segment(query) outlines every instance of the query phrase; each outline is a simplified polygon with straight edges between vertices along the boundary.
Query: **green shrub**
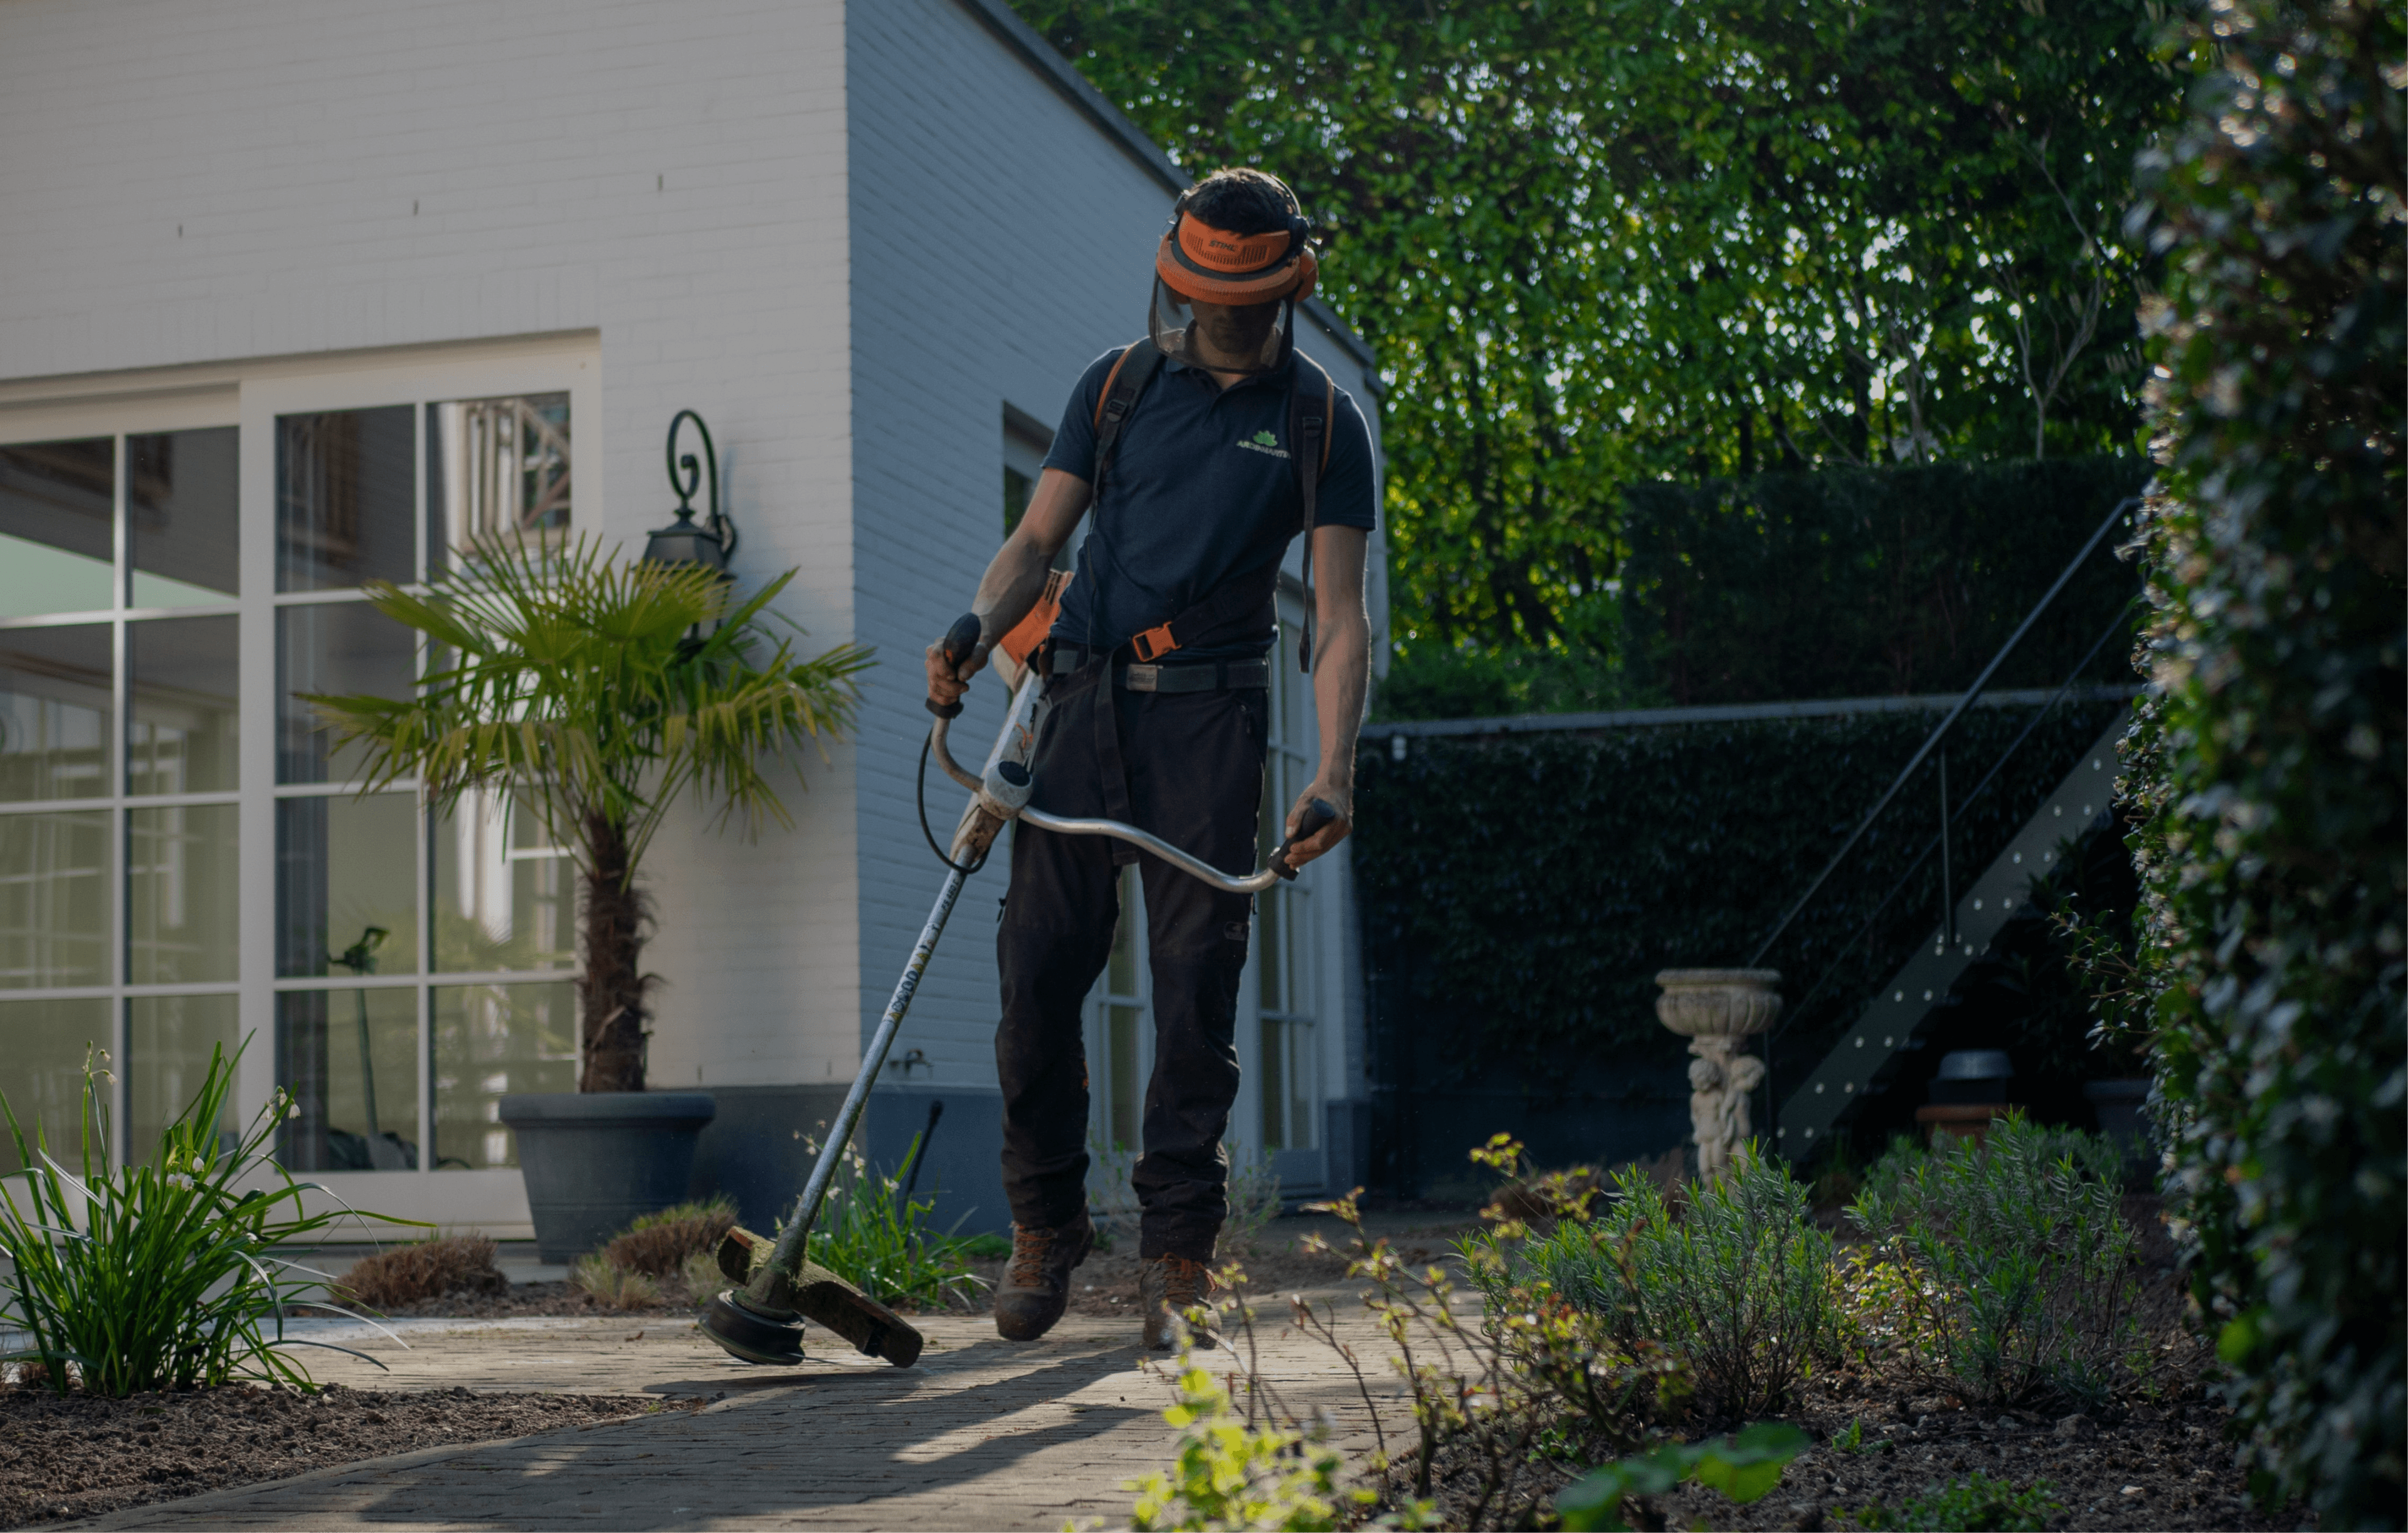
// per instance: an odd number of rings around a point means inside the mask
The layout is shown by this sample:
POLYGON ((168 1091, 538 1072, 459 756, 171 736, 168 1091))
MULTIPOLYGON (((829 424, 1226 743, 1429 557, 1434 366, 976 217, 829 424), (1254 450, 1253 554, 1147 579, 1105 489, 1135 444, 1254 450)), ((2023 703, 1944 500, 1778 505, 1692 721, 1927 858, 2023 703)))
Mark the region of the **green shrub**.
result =
POLYGON ((1952 1533, 2038 1533, 2062 1507, 2047 1481, 2035 1482, 2018 1493, 2008 1480, 1993 1479, 1978 1471, 1944 1487, 1934 1486, 1928 1494, 1894 1511, 1874 1503, 1848 1515, 1860 1528, 1882 1530, 1938 1530, 1952 1533))
POLYGON ((1658 1343, 1687 1366, 1698 1407, 1714 1419, 1733 1419, 1776 1412, 1788 1406, 1816 1360, 1835 1354, 1839 1340, 1831 1239, 1812 1225, 1805 1189, 1752 1147, 1727 1176, 1710 1183, 1692 1183, 1677 1217, 1654 1180, 1633 1166, 1613 1171, 1606 1205, 1591 1223, 1566 1219, 1545 1237, 1516 1239, 1504 1230, 1467 1243, 1470 1268, 1493 1305, 1517 1288, 1542 1283, 1576 1306, 1609 1318, 1625 1347, 1658 1343))
POLYGON ((1620 1515, 1622 1502, 1630 1496, 1660 1495, 1689 1479, 1722 1492, 1728 1499, 1741 1504, 1755 1502, 1779 1483, 1784 1467, 1810 1444, 1806 1433, 1785 1423, 1760 1423, 1730 1437, 1692 1445, 1674 1444, 1601 1468, 1557 1495, 1555 1503, 1561 1527, 1571 1533, 1598 1529, 1626 1530, 1629 1526, 1620 1515))
POLYGON ((2165 494, 2152 504, 2145 555, 2154 616, 2142 653, 2153 685, 2126 753, 2127 791, 2144 815, 2132 841, 2145 893, 2138 1027, 2149 1036, 2171 1141, 2169 1194, 2191 1238, 2192 1291, 2215 1325, 2262 1496, 2309 1497, 2327 1526, 2400 1526, 2408 1510, 2408 1029, 2403 1029, 2403 946, 2408 946, 2408 653, 2401 615, 2407 601, 2408 240, 2402 9, 2375 0, 2213 0, 2176 37, 2200 67, 2187 123, 2141 163, 2143 203, 2131 226, 2167 263, 2162 300, 2143 314, 2155 367, 2149 404, 2165 494))
POLYGON ((1181 1430, 1172 1469, 1125 1483, 1124 1488, 1137 1493, 1131 1526, 1141 1530, 1263 1529, 1292 1533, 1313 1533, 1350 1525, 1340 1507, 1368 1505, 1377 1497, 1368 1491, 1344 1492, 1337 1485, 1343 1456, 1326 1443, 1326 1429, 1300 1430, 1270 1425, 1253 1426, 1234 1410, 1228 1392, 1204 1368, 1184 1365, 1179 1377, 1180 1402, 1164 1412, 1167 1423, 1181 1430))
POLYGON ((2120 1216, 2121 1151, 2104 1138, 2039 1128, 2013 1115, 1991 1128, 1986 1142, 1953 1141, 1928 1153, 1910 1144, 1897 1147, 1871 1169, 1849 1217, 1914 1278, 1888 1290, 1909 1309, 1914 1365, 1974 1400, 2000 1404, 2059 1397, 2091 1402, 2110 1392, 2139 1340, 2136 1236, 2120 1216))
POLYGON ((313 1388, 307 1370, 282 1349, 329 1344, 285 1337, 282 1321, 294 1309, 337 1309, 302 1297, 326 1277, 275 1255, 352 1216, 406 1225, 384 1215, 304 1212, 303 1193, 323 1189, 294 1181, 267 1153, 291 1106, 280 1092, 231 1146, 222 1146, 219 1129, 234 1082, 236 1059, 215 1048, 195 1096, 166 1128, 148 1163, 111 1169, 106 1102, 115 1079, 94 1061, 85 1065, 77 1170, 61 1166, 39 1133, 29 1139, 4 1097, 0 1098, 23 1169, 0 1179, 0 1253, 10 1268, 0 1285, 0 1323, 26 1332, 30 1344, 0 1359, 34 1366, 63 1395, 73 1379, 91 1393, 114 1396, 248 1380, 313 1388))

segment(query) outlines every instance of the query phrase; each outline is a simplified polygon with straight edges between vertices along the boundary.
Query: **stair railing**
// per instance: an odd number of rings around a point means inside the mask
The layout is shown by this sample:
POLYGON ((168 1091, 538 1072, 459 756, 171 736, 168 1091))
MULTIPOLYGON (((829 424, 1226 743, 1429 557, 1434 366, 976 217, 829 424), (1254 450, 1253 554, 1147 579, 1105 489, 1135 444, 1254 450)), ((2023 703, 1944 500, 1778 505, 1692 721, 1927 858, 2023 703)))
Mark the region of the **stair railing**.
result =
MULTIPOLYGON (((1935 851, 1942 857, 1941 928, 1944 940, 1953 940, 1954 912, 1949 866, 1953 823, 1981 798, 2042 723, 2068 695, 2108 640, 2126 625, 2132 603, 2122 606, 2044 705, 2031 718, 1972 790, 1952 804, 1948 795, 1944 751, 1940 757, 1942 809, 1940 831, 1928 841, 1851 938, 1826 965, 1813 985, 1794 1003, 1784 1007, 1783 1020, 1765 1039, 1764 1124, 1771 1128, 1778 1110, 1773 1049, 1781 1035, 1804 1015, 1856 949, 1876 929, 1891 903, 1902 894, 1935 851)), ((1808 907, 1926 761, 1931 758, 2017 647, 2115 526, 2142 501, 2137 495, 2119 501, 1900 771, 1804 892, 1754 951, 1746 967, 1755 968, 1808 907)))

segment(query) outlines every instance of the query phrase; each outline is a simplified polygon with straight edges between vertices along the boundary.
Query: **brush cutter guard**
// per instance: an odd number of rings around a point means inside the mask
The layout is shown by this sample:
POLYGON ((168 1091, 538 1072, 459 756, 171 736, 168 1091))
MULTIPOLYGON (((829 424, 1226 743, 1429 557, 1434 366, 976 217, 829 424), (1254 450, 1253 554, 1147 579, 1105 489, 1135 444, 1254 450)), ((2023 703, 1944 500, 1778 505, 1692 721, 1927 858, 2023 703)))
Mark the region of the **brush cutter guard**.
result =
MULTIPOLYGON (((934 720, 927 746, 943 771, 973 793, 945 860, 948 874, 797 1203, 773 1244, 750 1231, 733 1230, 718 1254, 722 1271, 742 1285, 724 1291, 707 1306, 699 1328, 731 1355, 749 1363, 787 1367, 803 1360, 803 1321, 815 1321, 848 1340, 859 1352, 909 1368, 924 1346, 917 1329, 845 1280, 808 1260, 808 1239, 878 1075, 968 876, 978 869, 1003 826, 1016 818, 1057 834, 1106 836, 1134 844, 1219 890, 1252 895, 1297 874, 1287 858, 1294 840, 1312 836, 1337 817, 1334 808, 1319 798, 1310 802, 1295 835, 1281 844, 1263 867, 1244 876, 1229 874, 1135 826, 1112 820, 1057 816, 1027 807, 1033 786, 1028 766, 1046 709, 1039 677, 1007 650, 997 652, 996 668, 1014 692, 1011 709, 981 774, 975 777, 956 764, 948 748, 949 726, 963 708, 928 701, 934 720)), ((982 634, 978 617, 966 615, 950 629, 943 645, 946 659, 956 668, 969 657, 982 634)))

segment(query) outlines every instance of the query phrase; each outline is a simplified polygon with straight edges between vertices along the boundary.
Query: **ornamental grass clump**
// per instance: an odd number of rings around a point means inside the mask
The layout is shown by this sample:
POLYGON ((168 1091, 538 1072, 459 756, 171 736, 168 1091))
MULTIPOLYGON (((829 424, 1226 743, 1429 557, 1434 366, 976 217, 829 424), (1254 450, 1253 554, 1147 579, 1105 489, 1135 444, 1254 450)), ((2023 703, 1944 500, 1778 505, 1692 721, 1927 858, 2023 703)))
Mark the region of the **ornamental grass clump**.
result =
POLYGON ((1728 1420, 1776 1412, 1789 1406, 1816 1362, 1836 1356, 1842 1341, 1831 1238, 1812 1225, 1806 1189, 1751 1147, 1723 1178, 1689 1185, 1677 1214, 1656 1181, 1635 1166, 1612 1172, 1603 1206, 1593 1219, 1565 1218, 1547 1236, 1516 1240, 1503 1228, 1477 1242, 1493 1259, 1471 1264, 1494 1305, 1511 1287, 1542 1284, 1581 1308, 1607 1318, 1626 1347, 1652 1341, 1681 1359, 1693 1385, 1695 1407, 1710 1419, 1728 1420))
POLYGON ((657 1279, 684 1273, 692 1257, 712 1254, 723 1238, 738 1222, 735 1201, 723 1193, 706 1200, 686 1202, 639 1216, 602 1249, 601 1255, 609 1265, 657 1279))
POLYGON ((2121 1151, 2105 1138, 2042 1128, 2012 1114, 1979 1143, 1958 1140, 1930 1152, 1904 1145, 1875 1165, 1848 1217, 1871 1239, 1900 1279, 1885 1290, 1908 1314, 1899 1333, 1908 1368, 1971 1400, 2000 1406, 2051 1399, 2094 1403, 2144 1367, 2135 1233, 2120 1215, 2121 1151))
POLYGON ((0 1283, 0 1324, 24 1333, 27 1344, 5 1355, 64 1395, 74 1382, 90 1393, 113 1397, 249 1380, 313 1389, 309 1375, 284 1349, 307 1345, 367 1355, 285 1335, 284 1322, 294 1311, 352 1311, 303 1297, 326 1277, 274 1255, 352 1216, 398 1225, 413 1223, 381 1215, 305 1211, 304 1194, 324 1189, 293 1180, 272 1158, 269 1148, 291 1106, 280 1091, 231 1145, 220 1139, 238 1058, 214 1048, 199 1091, 164 1133, 147 1163, 110 1168, 106 1103, 116 1082, 96 1059, 86 1061, 75 1170, 60 1164, 38 1130, 30 1138, 3 1096, 0 1105, 24 1168, 0 1180, 0 1253, 9 1269, 0 1283))
POLYGON ((336 1299, 382 1310, 448 1297, 456 1293, 499 1295, 507 1292, 508 1281, 495 1265, 496 1242, 486 1236, 457 1236, 408 1244, 364 1258, 343 1273, 330 1289, 336 1299))

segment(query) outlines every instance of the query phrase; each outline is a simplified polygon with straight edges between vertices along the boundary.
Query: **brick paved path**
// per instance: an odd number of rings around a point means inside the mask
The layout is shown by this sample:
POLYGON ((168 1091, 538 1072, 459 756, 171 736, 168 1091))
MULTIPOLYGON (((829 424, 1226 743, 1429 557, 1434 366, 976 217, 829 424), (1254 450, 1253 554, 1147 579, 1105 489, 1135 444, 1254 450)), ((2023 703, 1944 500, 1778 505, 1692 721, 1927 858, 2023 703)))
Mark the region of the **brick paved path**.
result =
MULTIPOLYGON (((1160 1417, 1173 1397, 1168 1363, 1136 1349, 1134 1319, 1070 1317, 1039 1344, 1003 1343, 984 1317, 937 1317, 924 1323, 930 1343, 918 1367, 900 1370, 839 1349, 793 1371, 735 1364, 684 1322, 520 1322, 440 1331, 423 1322, 405 1333, 411 1351, 375 1346, 394 1372, 320 1352, 317 1375, 360 1388, 546 1390, 709 1398, 700 1409, 494 1443, 443 1447, 120 1512, 81 1526, 99 1527, 351 1528, 778 1527, 1059 1529, 1068 1518, 1124 1527, 1132 1499, 1122 1482, 1167 1467, 1175 1434, 1160 1417)), ((1353 1378, 1327 1350, 1286 1328, 1283 1304, 1260 1301, 1263 1369, 1298 1411, 1326 1410, 1350 1453, 1372 1445, 1370 1416, 1353 1378)), ((1350 1294, 1333 1293, 1346 1333, 1369 1366, 1387 1351, 1350 1294)), ((1385 1368, 1371 1383, 1393 1447, 1409 1414, 1385 1368)), ((1197 1354, 1226 1367, 1228 1353, 1197 1354)))

